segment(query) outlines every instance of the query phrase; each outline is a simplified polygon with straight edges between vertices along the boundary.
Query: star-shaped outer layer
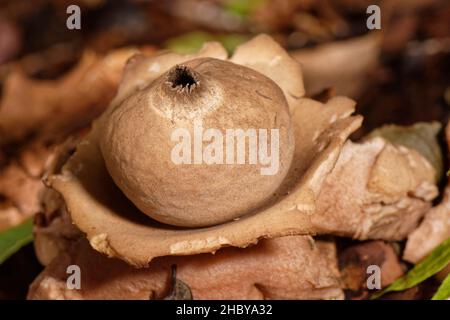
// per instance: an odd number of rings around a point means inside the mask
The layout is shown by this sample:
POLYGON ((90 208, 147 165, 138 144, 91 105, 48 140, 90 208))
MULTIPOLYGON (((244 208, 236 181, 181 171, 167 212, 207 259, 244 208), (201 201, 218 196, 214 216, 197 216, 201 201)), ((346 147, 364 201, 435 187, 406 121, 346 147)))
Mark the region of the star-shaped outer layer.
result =
MULTIPOLYGON (((93 248, 111 257, 117 257, 137 267, 145 267, 154 257, 172 255, 189 255, 208 252, 214 252, 224 246, 244 247, 256 243, 259 239, 298 234, 314 234, 318 231, 310 221, 315 211, 315 200, 324 179, 334 167, 344 143, 348 136, 360 126, 362 120, 361 116, 352 116, 355 104, 352 100, 342 97, 334 97, 324 104, 303 97, 304 91, 300 66, 279 45, 266 35, 260 35, 237 48, 229 61, 255 69, 270 78, 280 86, 287 98, 295 133, 295 154, 289 173, 269 205, 229 222, 214 226, 201 228, 179 228, 158 223, 142 213, 127 199, 114 183, 107 172, 99 146, 99 124, 95 122, 89 135, 79 144, 76 152, 63 168, 62 174, 50 177, 48 182, 56 190, 62 194, 73 221, 86 235, 93 248)), ((144 87, 174 65, 196 58, 207 57, 227 59, 226 50, 217 43, 208 43, 195 55, 180 55, 173 53, 166 53, 150 58, 140 55, 131 59, 126 68, 118 94, 110 106, 110 111, 130 94, 144 87)))

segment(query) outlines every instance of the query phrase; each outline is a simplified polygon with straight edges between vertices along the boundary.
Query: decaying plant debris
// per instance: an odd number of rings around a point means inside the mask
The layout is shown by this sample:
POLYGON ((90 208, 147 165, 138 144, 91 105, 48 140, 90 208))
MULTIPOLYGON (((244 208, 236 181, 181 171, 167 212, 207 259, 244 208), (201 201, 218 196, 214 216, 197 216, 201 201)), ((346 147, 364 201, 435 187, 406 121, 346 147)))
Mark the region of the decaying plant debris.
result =
POLYGON ((89 124, 91 120, 104 110, 117 88, 125 61, 137 50, 133 49, 125 49, 112 52, 104 56, 100 56, 92 52, 85 52, 78 65, 62 79, 52 80, 38 80, 30 78, 26 75, 19 65, 13 66, 6 76, 0 101, 0 146, 5 147, 31 136, 31 141, 24 143, 8 163, 0 169, 0 207, 0 230, 16 225, 37 212, 39 194, 43 189, 42 179, 48 162, 52 157, 54 146, 59 143, 70 134, 81 130, 89 124), (34 106, 30 111, 29 105, 34 106))
MULTIPOLYGON (((0 7, 0 38, 0 60, 7 63, 0 66, 0 233, 34 215, 34 251, 44 269, 29 288, 28 299, 368 299, 380 292, 367 287, 368 266, 380 266, 382 288, 395 288, 404 277, 417 276, 413 288, 383 297, 389 299, 430 299, 448 273, 441 261, 437 277, 411 272, 411 263, 425 270, 420 264, 437 253, 432 250, 449 237, 448 187, 442 190, 445 170, 442 125, 446 125, 450 107, 448 73, 448 29, 444 25, 450 10, 443 0, 375 1, 382 8, 383 30, 378 32, 365 30, 365 10, 370 1, 356 0, 334 1, 271 1, 237 6, 225 1, 172 1, 161 3, 79 2, 88 15, 89 31, 64 37, 50 30, 46 39, 21 43, 22 34, 35 34, 29 26, 20 30, 21 23, 51 2, 52 9, 38 13, 54 28, 62 19, 51 14, 65 7, 50 1, 36 2, 35 6, 22 5, 16 12, 12 3, 0 7), (186 96, 210 88, 227 91, 216 100, 224 103, 206 123, 220 128, 224 119, 231 123, 270 128, 272 122, 283 130, 280 175, 265 179, 255 174, 255 168, 243 166, 221 174, 207 166, 198 166, 196 172, 184 173, 161 158, 171 146, 164 146, 164 132, 185 122, 178 120, 189 114, 189 102, 179 113, 173 111, 180 101, 163 92, 167 82, 186 96), (66 266, 80 265, 83 275, 82 290, 68 290, 66 266), (186 88, 174 78, 181 69, 194 79, 186 88), (231 117, 229 101, 241 102, 249 108, 231 117), (265 106, 266 123, 261 113, 252 112, 250 100, 265 106), (175 288, 181 282, 190 295, 177 298, 175 288), (171 121, 162 124, 159 111, 175 113, 171 121), (175 35, 205 28, 212 33, 187 33, 185 37, 171 38, 175 35), (164 45, 189 54, 155 50, 164 45), (139 143, 136 133, 148 128, 140 142, 151 140, 152 144, 139 143), (124 126, 124 117, 131 109, 134 113, 124 126), (202 198, 211 185, 217 191, 202 198), (106 13, 98 19, 89 12, 102 12, 106 13), (392 121, 408 126, 385 126, 392 121), (13 61, 19 51, 26 55, 13 61), (254 34, 269 32, 273 37, 254 34), (154 202, 149 206, 144 202, 149 198, 154 202), (413 124, 433 120, 441 122, 413 124)), ((0 284, 0 296, 4 296, 5 287, 0 284)), ((444 135, 450 141, 448 125, 444 135)))
MULTIPOLYGON (((278 196, 268 208, 237 220, 202 229, 174 229, 148 220, 118 189, 103 162, 99 142, 103 122, 111 114, 119 110, 121 101, 131 101, 133 92, 144 92, 153 79, 146 74, 144 83, 133 77, 141 77, 142 65, 147 70, 158 61, 165 62, 170 56, 161 55, 155 59, 140 57, 134 59, 110 108, 87 136, 78 145, 76 152, 61 169, 61 173, 49 177, 48 183, 61 194, 68 211, 60 209, 58 218, 37 229, 37 248, 41 261, 48 264, 45 273, 34 283, 30 298, 90 298, 89 292, 73 296, 64 289, 64 282, 58 274, 78 250, 69 255, 64 251, 71 250, 72 244, 66 240, 60 241, 65 229, 60 223, 70 215, 76 226, 86 233, 91 247, 105 255, 121 259, 134 266, 149 268, 151 273, 161 261, 169 260, 165 267, 166 279, 172 257, 153 259, 158 256, 189 255, 189 258, 173 258, 196 264, 206 256, 198 253, 215 251, 226 245, 245 247, 263 237, 276 238, 267 242, 289 241, 293 238, 279 236, 293 234, 334 234, 363 239, 371 238, 391 240, 401 240, 416 227, 418 221, 431 206, 431 201, 437 194, 435 170, 425 157, 413 149, 391 143, 378 136, 359 144, 344 142, 349 133, 356 129, 359 122, 347 117, 353 112, 353 101, 342 97, 333 97, 323 104, 306 98, 291 96, 289 104, 293 118, 296 146, 289 177, 281 189, 288 193, 287 197, 278 196), (127 82, 142 84, 138 87, 127 85, 127 82), (295 182, 303 176, 302 183, 295 182), (309 135, 311 144, 306 143, 309 135), (48 251, 53 251, 49 259, 48 251), (128 96, 127 100, 120 96, 128 96)), ((257 51, 260 44, 282 53, 269 37, 261 36, 242 46, 257 51)), ((194 279, 185 278, 181 267, 179 278, 190 287, 194 296, 206 298, 196 286, 194 279)), ((259 279, 260 290, 243 297, 261 296, 265 298, 275 298, 274 294, 266 290, 259 279)), ((304 288, 302 293, 292 293, 284 298, 319 298, 304 288)), ((205 46, 201 52, 221 52, 217 43, 205 46)), ((270 63, 265 67, 262 58, 258 69, 270 75, 270 63)), ((216 294, 223 298, 234 298, 231 290, 216 294)), ((155 298, 162 297, 150 285, 147 291, 155 298)), ((177 63, 194 58, 181 56, 171 62, 177 63)), ((257 249, 259 245, 239 251, 245 254, 257 249)), ((84 235, 75 233, 77 239, 85 244, 84 235)), ((148 278, 161 283, 153 273, 148 278)), ((218 253, 231 251, 239 249, 222 249, 218 253)), ((160 73, 171 69, 169 63, 160 73)), ((233 272, 245 276, 245 270, 233 272)), ((238 49, 237 53, 245 56, 243 49, 238 49)), ((93 279, 101 275, 92 274, 93 279)))
POLYGON ((337 94, 344 95, 354 98, 359 98, 364 90, 364 86, 370 85, 370 81, 378 62, 381 44, 381 36, 378 34, 370 34, 365 36, 354 39, 333 43, 323 45, 309 49, 302 49, 292 52, 293 57, 301 63, 304 74, 306 91, 310 94, 315 94, 328 87, 333 87, 337 94), (342 65, 348 66, 342 70, 342 65))
POLYGON ((317 201, 319 214, 313 216, 314 223, 322 226, 329 233, 353 237, 361 240, 372 239, 398 240, 403 239, 414 229, 426 210, 431 207, 431 201, 438 195, 434 177, 435 172, 427 160, 414 150, 394 145, 381 138, 374 138, 359 144, 347 142, 333 171, 327 178, 317 201))
POLYGON ((66 134, 75 129, 81 128, 103 111, 105 107, 113 96, 125 62, 137 50, 131 49, 123 49, 111 53, 105 56, 99 56, 93 52, 85 52, 77 66, 61 79, 53 80, 42 80, 30 79, 19 66, 12 66, 3 84, 3 92, 0 102, 0 145, 4 145, 23 139, 28 136, 38 134, 42 139, 46 139, 57 134, 66 134), (23 117, 24 113, 28 113, 27 117, 23 117), (30 105, 36 106, 30 109, 30 105), (92 90, 93 86, 97 90, 92 90))
POLYGON ((343 297, 339 282, 335 248, 333 242, 315 241, 310 237, 300 236, 293 236, 261 241, 258 245, 245 249, 229 248, 221 250, 214 255, 207 254, 185 257, 167 257, 156 259, 145 269, 136 269, 117 259, 109 259, 95 251, 84 241, 74 244, 70 250, 57 257, 35 281, 30 289, 29 298, 38 299, 160 299, 166 296, 170 287, 170 272, 172 264, 177 266, 177 277, 189 286, 194 299, 339 299, 343 297), (66 284, 66 267, 71 264, 76 264, 86 271, 83 276, 86 280, 81 291, 68 290, 66 284))
MULTIPOLYGON (((438 205, 430 209, 426 214, 424 219, 421 223, 420 226, 409 235, 404 254, 404 259, 411 262, 416 263, 424 258, 437 246, 442 242, 450 237, 450 226, 449 187, 447 186, 444 191, 443 199, 438 205)), ((445 133, 448 146, 450 145, 450 126, 447 126, 445 133)))
POLYGON ((343 284, 343 287, 353 299, 368 299, 370 290, 367 287, 367 267, 376 265, 380 267, 381 273, 381 286, 385 287, 404 274, 404 268, 401 264, 399 259, 393 246, 382 241, 371 241, 351 246, 344 250, 339 256, 339 262, 343 284))

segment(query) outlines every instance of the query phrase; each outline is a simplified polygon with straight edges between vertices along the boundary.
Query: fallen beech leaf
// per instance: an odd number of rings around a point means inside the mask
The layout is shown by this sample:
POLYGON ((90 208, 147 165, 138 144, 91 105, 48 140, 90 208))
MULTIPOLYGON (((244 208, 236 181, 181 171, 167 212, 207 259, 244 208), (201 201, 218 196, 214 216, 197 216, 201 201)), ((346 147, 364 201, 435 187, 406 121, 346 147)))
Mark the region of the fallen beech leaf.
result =
POLYGON ((92 51, 86 51, 75 68, 59 79, 53 80, 37 80, 29 78, 20 67, 16 65, 6 78, 3 85, 3 95, 0 101, 0 146, 20 140, 33 133, 37 133, 41 136, 52 136, 70 132, 86 125, 103 111, 115 93, 126 60, 139 50, 133 49, 119 49, 101 57, 92 51))
POLYGON ((28 175, 34 178, 40 178, 45 170, 45 165, 50 155, 52 148, 47 146, 41 141, 33 141, 33 142, 26 144, 18 155, 18 162, 28 175))
MULTIPOLYGON (((50 188, 45 188, 38 198, 41 203, 40 209, 35 215, 34 238, 34 244, 36 256, 42 265, 48 265, 59 253, 67 250, 71 242, 81 237, 81 233, 71 222, 70 218, 60 194, 50 188)), ((73 153, 80 138, 78 135, 73 135, 63 143, 55 147, 54 151, 49 161, 45 175, 43 178, 44 182, 49 175, 59 173, 63 165, 73 153)))
POLYGON ((110 259, 91 248, 86 239, 76 242, 52 261, 30 286, 28 299, 137 299, 148 300, 149 296, 154 299, 163 299, 171 287, 171 266, 177 264, 177 278, 189 286, 194 300, 219 299, 343 299, 343 294, 340 288, 339 272, 337 268, 336 250, 333 242, 316 240, 315 245, 311 247, 311 236, 287 236, 274 239, 265 239, 253 246, 246 248, 225 248, 214 254, 203 254, 178 257, 171 256, 155 258, 146 268, 137 269, 118 259, 110 259), (66 287, 67 266, 72 264, 80 266, 83 277, 81 290, 71 290, 66 287))
POLYGON ((449 262, 450 264, 450 237, 432 251, 430 255, 420 262, 403 277, 397 280, 385 289, 373 295, 370 299, 376 299, 388 292, 395 291, 402 291, 413 287, 427 279, 446 267, 449 262))
POLYGON ((328 87, 335 87, 337 95, 345 95, 355 99, 361 95, 363 90, 370 82, 368 76, 377 66, 379 54, 381 46, 381 39, 380 35, 375 33, 352 39, 328 43, 309 49, 301 49, 291 52, 292 56, 301 63, 304 76, 305 88, 308 95, 313 95, 328 87))
POLYGON ((436 177, 438 181, 442 176, 444 171, 443 166, 443 158, 441 149, 437 137, 442 127, 440 123, 436 122, 429 123, 419 123, 409 126, 387 125, 377 129, 368 134, 368 137, 380 136, 396 144, 405 146, 409 148, 417 150, 421 154, 432 164, 436 171, 436 177))
POLYGON ((368 276, 367 271, 367 267, 371 265, 376 265, 380 267, 381 271, 381 285, 383 288, 390 284, 398 278, 403 275, 403 270, 398 258, 392 246, 381 241, 369 241, 371 242, 359 243, 346 248, 339 256, 341 274, 346 287, 348 289, 359 292, 361 290, 367 290, 366 281, 368 276))
POLYGON ((420 261, 440 243, 447 238, 450 237, 450 211, 448 207, 450 199, 449 188, 447 187, 442 203, 430 209, 426 214, 424 219, 421 223, 420 226, 409 235, 403 258, 409 262, 416 263, 420 261))
POLYGON ((318 233, 328 233, 355 238, 361 240, 371 239, 402 240, 416 227, 421 217, 431 206, 431 200, 439 194, 434 181, 435 171, 424 157, 414 150, 401 146, 397 146, 382 138, 376 136, 361 143, 346 142, 335 166, 331 173, 327 176, 316 201, 317 211, 311 218, 314 225, 319 229, 318 233))
MULTIPOLYGON (((116 91, 125 62, 130 56, 138 51, 134 49, 119 49, 102 56, 86 50, 78 65, 71 71, 60 79, 52 80, 38 80, 29 78, 16 64, 6 78, 4 85, 4 93, 0 101, 0 146, 21 140, 33 133, 37 135, 33 141, 21 146, 18 155, 0 170, 0 230, 4 229, 17 224, 36 213, 39 209, 39 194, 44 187, 41 181, 46 162, 53 148, 47 144, 53 143, 70 133, 87 125, 105 108, 116 91)), ((146 52, 151 50, 143 48, 146 52)))
POLYGON ((43 142, 38 140, 33 140, 21 146, 15 155, 9 159, 9 163, 1 167, 0 172, 0 231, 19 224, 39 211, 40 207, 39 195, 44 190, 44 185, 41 180, 44 173, 47 168, 47 162, 52 156, 53 146, 48 146, 43 142))
POLYGON ((0 231, 6 230, 21 223, 24 219, 23 213, 9 201, 8 200, 4 201, 0 204, 0 231))
POLYGON ((18 26, 12 21, 7 21, 9 20, 0 13, 0 65, 4 63, 14 57, 20 49, 21 45, 21 35, 18 26))
POLYGON ((0 265, 13 254, 28 243, 32 242, 33 238, 32 231, 33 227, 33 223, 32 219, 30 219, 22 224, 0 233, 0 265))
MULTIPOLYGON (((38 195, 44 187, 41 180, 41 176, 31 176, 24 167, 15 161, 14 161, 0 171, 0 194, 5 200, 0 202, 2 206, 0 209, 0 231, 22 222, 27 218, 31 216, 38 211, 40 205, 38 195)), ((43 166, 37 169, 42 175, 43 166)))
POLYGON ((449 274, 442 283, 435 294, 433 295, 432 300, 449 300, 450 298, 450 274, 449 274))
MULTIPOLYGON (((404 253, 404 259, 413 263, 417 263, 430 253, 433 249, 450 236, 450 183, 448 182, 443 194, 443 198, 440 204, 430 209, 426 214, 424 219, 418 228, 411 233, 408 238, 404 253)), ((447 125, 445 132, 448 148, 450 145, 450 125, 447 125)))

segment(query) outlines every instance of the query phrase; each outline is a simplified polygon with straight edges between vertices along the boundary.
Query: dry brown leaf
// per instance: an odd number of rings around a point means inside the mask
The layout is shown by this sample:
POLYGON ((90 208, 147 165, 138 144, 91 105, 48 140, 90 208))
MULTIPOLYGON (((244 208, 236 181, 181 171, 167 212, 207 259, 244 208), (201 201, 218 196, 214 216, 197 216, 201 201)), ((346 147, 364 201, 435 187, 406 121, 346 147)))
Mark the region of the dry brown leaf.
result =
POLYGON ((177 278, 187 284, 191 290, 194 299, 342 299, 343 295, 340 286, 334 242, 315 241, 308 236, 290 236, 274 239, 264 240, 254 246, 245 249, 233 248, 225 248, 214 255, 206 254, 182 257, 164 257, 156 259, 145 269, 136 269, 117 259, 109 259, 93 250, 85 240, 77 243, 68 252, 64 252, 55 259, 32 284, 28 295, 28 299, 145 299, 160 299, 166 296, 171 286, 171 265, 177 265, 177 278), (70 264, 77 264, 82 270, 82 285, 80 290, 68 290, 66 284, 67 275, 66 270, 70 264))
MULTIPOLYGON (((36 256, 42 265, 47 265, 59 254, 67 250, 72 242, 82 236, 81 232, 74 226, 67 211, 63 200, 60 194, 51 188, 45 188, 39 197, 40 205, 39 209, 36 213, 34 229, 34 244, 36 256)), ((72 136, 63 143, 57 146, 51 157, 47 166, 46 176, 59 173, 63 165, 74 151, 80 137, 72 136)))
POLYGON ((435 184, 435 171, 429 162, 416 151, 402 146, 396 146, 381 138, 373 138, 361 143, 355 143, 348 141, 345 145, 333 171, 326 179, 317 200, 317 213, 312 216, 312 221, 318 228, 322 228, 322 233, 329 233, 356 238, 361 240, 368 239, 400 240, 406 237, 416 226, 423 214, 430 208, 432 199, 437 196, 437 188, 435 184))
MULTIPOLYGON (((86 126, 99 114, 104 110, 115 93, 126 61, 129 57, 138 51, 134 49, 120 49, 103 56, 98 55, 87 50, 78 65, 71 71, 60 79, 52 80, 38 80, 29 78, 19 66, 15 65, 6 78, 4 83, 3 94, 0 101, 0 146, 18 141, 34 134, 33 140, 21 146, 17 154, 12 158, 5 157, 2 161, 5 163, 0 169, 0 229, 4 229, 17 224, 36 213, 39 209, 39 194, 43 188, 41 180, 45 168, 45 164, 52 152, 53 144, 63 139, 66 135, 86 126)), ((144 48, 145 52, 151 52, 150 48, 144 48)))
POLYGON ((76 129, 87 125, 104 110, 115 93, 120 79, 123 67, 128 58, 139 51, 135 49, 121 49, 102 56, 90 51, 85 51, 77 66, 59 79, 51 80, 39 80, 30 78, 18 65, 14 66, 3 83, 3 94, 0 101, 0 146, 18 141, 27 137, 32 134, 45 137, 68 133, 76 129))
POLYGON ((19 154, 19 159, 11 162, 0 171, 0 231, 15 225, 19 224, 39 210, 40 204, 39 193, 45 188, 41 181, 41 176, 45 168, 45 162, 51 151, 35 143, 28 146, 19 154))
POLYGON ((332 42, 309 49, 302 49, 292 52, 292 56, 301 63, 303 72, 306 91, 308 95, 313 95, 328 87, 335 87, 337 95, 344 95, 354 98, 358 98, 370 82, 369 75, 377 67, 381 45, 381 39, 380 34, 375 33, 348 40, 332 42))
MULTIPOLYGON (((392 246, 381 241, 373 241, 360 244, 356 244, 349 247, 339 254, 339 262, 341 273, 345 288, 358 292, 367 290, 367 278, 371 275, 367 273, 367 268, 371 265, 379 266, 381 271, 381 286, 384 288, 398 278, 403 275, 403 269, 397 256, 392 246)), ((368 292, 363 292, 359 298, 363 298, 368 296, 368 292)))
MULTIPOLYGON (((430 209, 426 214, 424 219, 418 228, 409 235, 404 254, 404 259, 413 263, 417 263, 424 258, 436 247, 445 240, 450 237, 450 184, 445 188, 443 199, 440 204, 430 209)), ((450 125, 447 125, 445 134, 446 134, 447 145, 450 146, 450 125)))

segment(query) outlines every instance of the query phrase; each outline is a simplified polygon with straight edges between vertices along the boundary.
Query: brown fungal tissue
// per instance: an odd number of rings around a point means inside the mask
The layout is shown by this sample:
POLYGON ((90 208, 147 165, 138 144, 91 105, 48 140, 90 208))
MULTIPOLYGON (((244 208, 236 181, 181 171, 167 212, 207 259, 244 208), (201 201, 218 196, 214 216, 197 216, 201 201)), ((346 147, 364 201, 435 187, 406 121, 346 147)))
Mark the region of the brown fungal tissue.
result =
MULTIPOLYGON (((136 55, 127 63, 117 95, 67 161, 59 161, 50 172, 47 183, 51 188, 45 194, 44 209, 36 229, 36 250, 46 269, 31 287, 30 298, 160 298, 167 294, 170 265, 177 264, 180 279, 192 289, 194 298, 342 298, 334 244, 313 239, 310 235, 323 234, 342 235, 360 239, 402 240, 414 229, 437 193, 434 168, 417 151, 388 142, 382 138, 371 138, 356 144, 346 140, 361 125, 362 117, 353 115, 355 104, 351 99, 338 96, 321 103, 304 97, 301 66, 267 35, 260 35, 238 47, 230 58, 218 43, 208 43, 195 55, 164 53, 154 56, 136 55), (261 175, 262 164, 174 164, 170 155, 177 142, 171 139, 172 132, 182 128, 185 135, 195 137, 197 121, 220 132, 233 128, 279 130, 279 170, 272 175, 261 175), (88 280, 82 291, 76 293, 66 290, 64 267, 72 263, 81 265, 88 280), (64 228, 73 222, 76 228, 64 228)), ((244 157, 250 158, 250 147, 244 157)))
MULTIPOLYGON (((315 198, 325 177, 333 168, 346 137, 359 126, 362 118, 351 116, 355 105, 350 99, 339 97, 331 99, 325 105, 300 97, 304 94, 300 67, 273 39, 263 35, 243 44, 227 62, 224 49, 217 44, 208 44, 195 56, 181 56, 169 53, 150 58, 137 56, 128 63, 117 96, 87 137, 79 144, 76 152, 63 169, 62 174, 51 177, 48 183, 62 194, 73 221, 87 236, 92 246, 103 253, 120 258, 136 266, 145 266, 155 257, 169 255, 184 255, 215 251, 223 246, 245 247, 261 238, 297 234, 310 234, 316 232, 309 216, 315 209, 315 198), (171 150, 175 143, 170 141, 171 133, 181 125, 192 131, 193 116, 199 117, 207 128, 231 128, 235 125, 251 128, 280 128, 280 174, 272 176, 260 175, 258 165, 226 168, 226 176, 215 166, 192 165, 175 167, 171 162, 171 150), (200 81, 197 88, 190 88, 196 102, 190 106, 191 96, 166 84, 175 66, 184 64, 196 70, 200 81), (217 66, 232 66, 233 72, 243 83, 248 76, 256 85, 247 96, 240 93, 240 86, 234 86, 213 70, 217 66), (239 92, 242 105, 223 105, 239 92), (215 210, 211 213, 202 212, 203 200, 215 210), (188 105, 175 116, 178 100, 188 105), (261 108, 264 112, 256 113, 255 101, 262 104, 261 108), (268 99, 253 92, 264 89, 268 99), (177 206, 192 214, 185 218, 177 206), (173 225, 198 226, 195 228, 174 228, 173 225), (240 108, 239 114, 232 112, 232 108, 240 108), (219 197, 226 204, 216 201, 213 197, 219 197), (156 93, 147 92, 154 85, 156 93), (146 212, 156 219, 148 218, 142 211, 146 212), (202 183, 214 189, 202 188, 202 183), (217 93, 207 92, 210 87, 217 93), (213 174, 219 177, 211 181, 213 174), (253 185, 246 184, 249 178, 253 185), (118 145, 126 149, 119 151, 118 145), (117 138, 117 132, 124 134, 117 138), (164 95, 157 90, 164 90, 164 95)), ((232 76, 222 69, 221 74, 232 76)))

